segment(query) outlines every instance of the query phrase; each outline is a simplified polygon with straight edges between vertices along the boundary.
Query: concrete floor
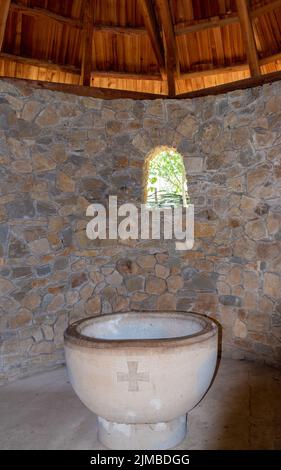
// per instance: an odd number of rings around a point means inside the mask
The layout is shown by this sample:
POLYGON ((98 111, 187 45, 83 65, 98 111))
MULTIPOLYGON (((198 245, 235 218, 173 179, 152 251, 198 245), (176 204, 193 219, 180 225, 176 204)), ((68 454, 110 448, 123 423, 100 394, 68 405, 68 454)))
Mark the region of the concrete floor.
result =
MULTIPOLYGON (((201 402, 189 415, 189 434, 183 443, 176 448, 183 449, 281 449, 281 371, 252 363, 227 360, 221 362, 217 376, 210 390, 201 402)), ((66 370, 63 368, 22 380, 0 388, 0 449, 101 449, 105 448, 97 441, 97 430, 95 417, 76 397, 67 378, 66 370)))

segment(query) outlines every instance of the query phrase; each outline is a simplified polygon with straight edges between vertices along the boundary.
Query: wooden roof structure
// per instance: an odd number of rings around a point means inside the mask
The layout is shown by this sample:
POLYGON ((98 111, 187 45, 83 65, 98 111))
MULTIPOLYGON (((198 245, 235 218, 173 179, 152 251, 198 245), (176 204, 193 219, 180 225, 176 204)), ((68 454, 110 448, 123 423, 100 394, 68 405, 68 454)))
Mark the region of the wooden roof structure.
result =
POLYGON ((40 83, 42 87, 69 91, 81 94, 108 98, 117 97, 189 97, 254 85, 281 78, 281 0, 0 0, 0 76, 32 80, 40 83))

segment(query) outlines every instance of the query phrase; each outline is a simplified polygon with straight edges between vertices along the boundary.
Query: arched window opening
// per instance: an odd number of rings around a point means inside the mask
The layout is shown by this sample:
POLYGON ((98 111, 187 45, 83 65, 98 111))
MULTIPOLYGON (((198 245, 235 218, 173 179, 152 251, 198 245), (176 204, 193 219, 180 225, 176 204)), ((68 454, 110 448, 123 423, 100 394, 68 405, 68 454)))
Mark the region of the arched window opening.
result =
POLYGON ((186 206, 189 202, 185 169, 182 156, 175 149, 166 147, 157 147, 147 158, 145 168, 145 178, 144 201, 149 208, 173 207, 186 206))

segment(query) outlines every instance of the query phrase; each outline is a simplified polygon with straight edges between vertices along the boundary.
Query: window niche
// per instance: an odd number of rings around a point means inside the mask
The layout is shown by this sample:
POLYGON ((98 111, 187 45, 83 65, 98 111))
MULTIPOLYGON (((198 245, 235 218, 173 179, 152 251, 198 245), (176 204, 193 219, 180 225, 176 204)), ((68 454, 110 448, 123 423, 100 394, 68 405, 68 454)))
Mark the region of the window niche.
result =
POLYGON ((144 190, 144 202, 149 209, 154 209, 168 207, 184 207, 188 205, 190 201, 188 196, 186 175, 185 168, 182 156, 176 149, 164 146, 161 146, 154 149, 146 158, 144 169, 144 182, 143 186, 144 190))

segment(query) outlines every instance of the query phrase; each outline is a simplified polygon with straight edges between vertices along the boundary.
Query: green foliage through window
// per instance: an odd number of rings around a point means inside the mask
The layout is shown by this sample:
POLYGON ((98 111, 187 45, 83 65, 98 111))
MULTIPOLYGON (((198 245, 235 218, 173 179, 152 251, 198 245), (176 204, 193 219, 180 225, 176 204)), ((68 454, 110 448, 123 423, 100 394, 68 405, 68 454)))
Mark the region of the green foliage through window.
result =
POLYGON ((161 207, 180 206, 188 204, 189 200, 187 192, 187 187, 184 163, 181 155, 176 150, 163 148, 154 156, 150 160, 148 163, 147 186, 147 193, 146 202, 149 207, 161 207))

